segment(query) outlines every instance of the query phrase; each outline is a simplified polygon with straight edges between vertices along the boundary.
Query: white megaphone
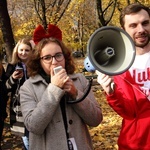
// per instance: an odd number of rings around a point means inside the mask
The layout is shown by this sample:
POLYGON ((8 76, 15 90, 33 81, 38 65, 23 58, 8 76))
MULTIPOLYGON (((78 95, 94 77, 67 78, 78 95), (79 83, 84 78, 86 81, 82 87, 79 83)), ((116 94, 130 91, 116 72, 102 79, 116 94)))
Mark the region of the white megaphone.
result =
POLYGON ((136 52, 134 43, 130 36, 127 32, 120 28, 111 26, 106 26, 108 27, 102 27, 96 30, 91 36, 88 42, 87 49, 87 56, 85 60, 84 61, 84 65, 85 69, 89 72, 93 72, 96 70, 108 75, 117 75, 122 73, 129 69, 133 63, 135 58, 135 52, 136 52))

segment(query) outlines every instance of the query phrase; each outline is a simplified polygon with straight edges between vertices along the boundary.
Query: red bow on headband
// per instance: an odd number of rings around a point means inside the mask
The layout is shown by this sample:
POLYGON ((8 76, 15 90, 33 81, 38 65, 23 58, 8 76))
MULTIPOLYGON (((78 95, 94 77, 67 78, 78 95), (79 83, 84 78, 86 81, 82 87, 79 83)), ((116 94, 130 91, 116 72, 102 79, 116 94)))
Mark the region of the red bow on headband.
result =
POLYGON ((36 44, 42 40, 44 38, 48 38, 52 37, 56 38, 60 40, 62 40, 62 31, 55 25, 49 24, 48 27, 47 31, 44 29, 42 25, 39 25, 35 30, 33 36, 33 40, 35 44, 36 44))

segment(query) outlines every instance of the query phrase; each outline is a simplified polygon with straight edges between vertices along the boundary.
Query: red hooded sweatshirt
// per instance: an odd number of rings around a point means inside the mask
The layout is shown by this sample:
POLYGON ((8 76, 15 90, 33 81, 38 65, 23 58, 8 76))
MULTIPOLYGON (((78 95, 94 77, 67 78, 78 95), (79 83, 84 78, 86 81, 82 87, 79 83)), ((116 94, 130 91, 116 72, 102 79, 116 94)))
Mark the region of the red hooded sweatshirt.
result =
POLYGON ((122 127, 118 141, 119 150, 150 150, 150 101, 146 96, 140 89, 138 84, 136 84, 134 80, 131 76, 129 71, 126 72, 120 75, 115 76, 114 79, 115 85, 114 93, 108 96, 107 94, 107 99, 109 104, 123 119, 122 123, 122 127))

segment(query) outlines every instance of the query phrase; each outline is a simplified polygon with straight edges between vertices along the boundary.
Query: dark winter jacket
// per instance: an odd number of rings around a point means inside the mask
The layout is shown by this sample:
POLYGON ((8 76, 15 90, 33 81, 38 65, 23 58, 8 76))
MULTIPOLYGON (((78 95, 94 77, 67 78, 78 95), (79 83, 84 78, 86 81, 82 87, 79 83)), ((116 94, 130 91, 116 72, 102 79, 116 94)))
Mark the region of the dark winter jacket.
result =
POLYGON ((0 80, 0 116, 1 120, 3 120, 7 117, 6 108, 8 98, 7 93, 7 92, 5 84, 6 80, 5 71, 3 67, 2 77, 1 75, 0 80))
POLYGON ((10 100, 11 98, 10 103, 10 125, 14 125, 12 124, 16 122, 16 114, 13 110, 14 105, 13 98, 14 94, 16 93, 17 87, 18 86, 19 86, 18 90, 22 84, 23 86, 24 81, 25 82, 27 74, 26 70, 24 70, 24 75, 22 79, 21 78, 19 82, 19 80, 14 80, 12 77, 13 72, 14 72, 17 65, 23 68, 23 67, 22 63, 19 63, 15 65, 9 64, 7 66, 6 72, 6 76, 7 80, 6 81, 6 85, 8 93, 10 93, 10 100))

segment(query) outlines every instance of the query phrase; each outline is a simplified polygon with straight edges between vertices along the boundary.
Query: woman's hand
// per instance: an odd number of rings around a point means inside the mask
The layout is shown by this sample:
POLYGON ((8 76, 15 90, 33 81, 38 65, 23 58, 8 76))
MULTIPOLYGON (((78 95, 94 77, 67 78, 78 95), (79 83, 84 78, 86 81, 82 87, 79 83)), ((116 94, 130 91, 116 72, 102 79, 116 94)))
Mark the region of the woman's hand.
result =
POLYGON ((51 72, 51 83, 57 86, 58 86, 58 87, 63 89, 63 87, 65 83, 69 78, 67 74, 65 69, 62 69, 57 73, 55 75, 53 69, 51 72))
POLYGON ((51 71, 51 83, 61 88, 73 98, 75 99, 77 95, 77 90, 74 85, 73 81, 71 80, 67 74, 66 70, 64 69, 62 69, 57 73, 55 75, 53 71, 51 71))
POLYGON ((12 78, 16 80, 17 79, 19 79, 23 77, 23 71, 17 70, 15 70, 12 75, 12 78))
POLYGON ((77 90, 75 86, 74 85, 73 81, 69 78, 65 83, 63 87, 64 91, 65 91, 74 99, 76 99, 77 94, 77 90))

